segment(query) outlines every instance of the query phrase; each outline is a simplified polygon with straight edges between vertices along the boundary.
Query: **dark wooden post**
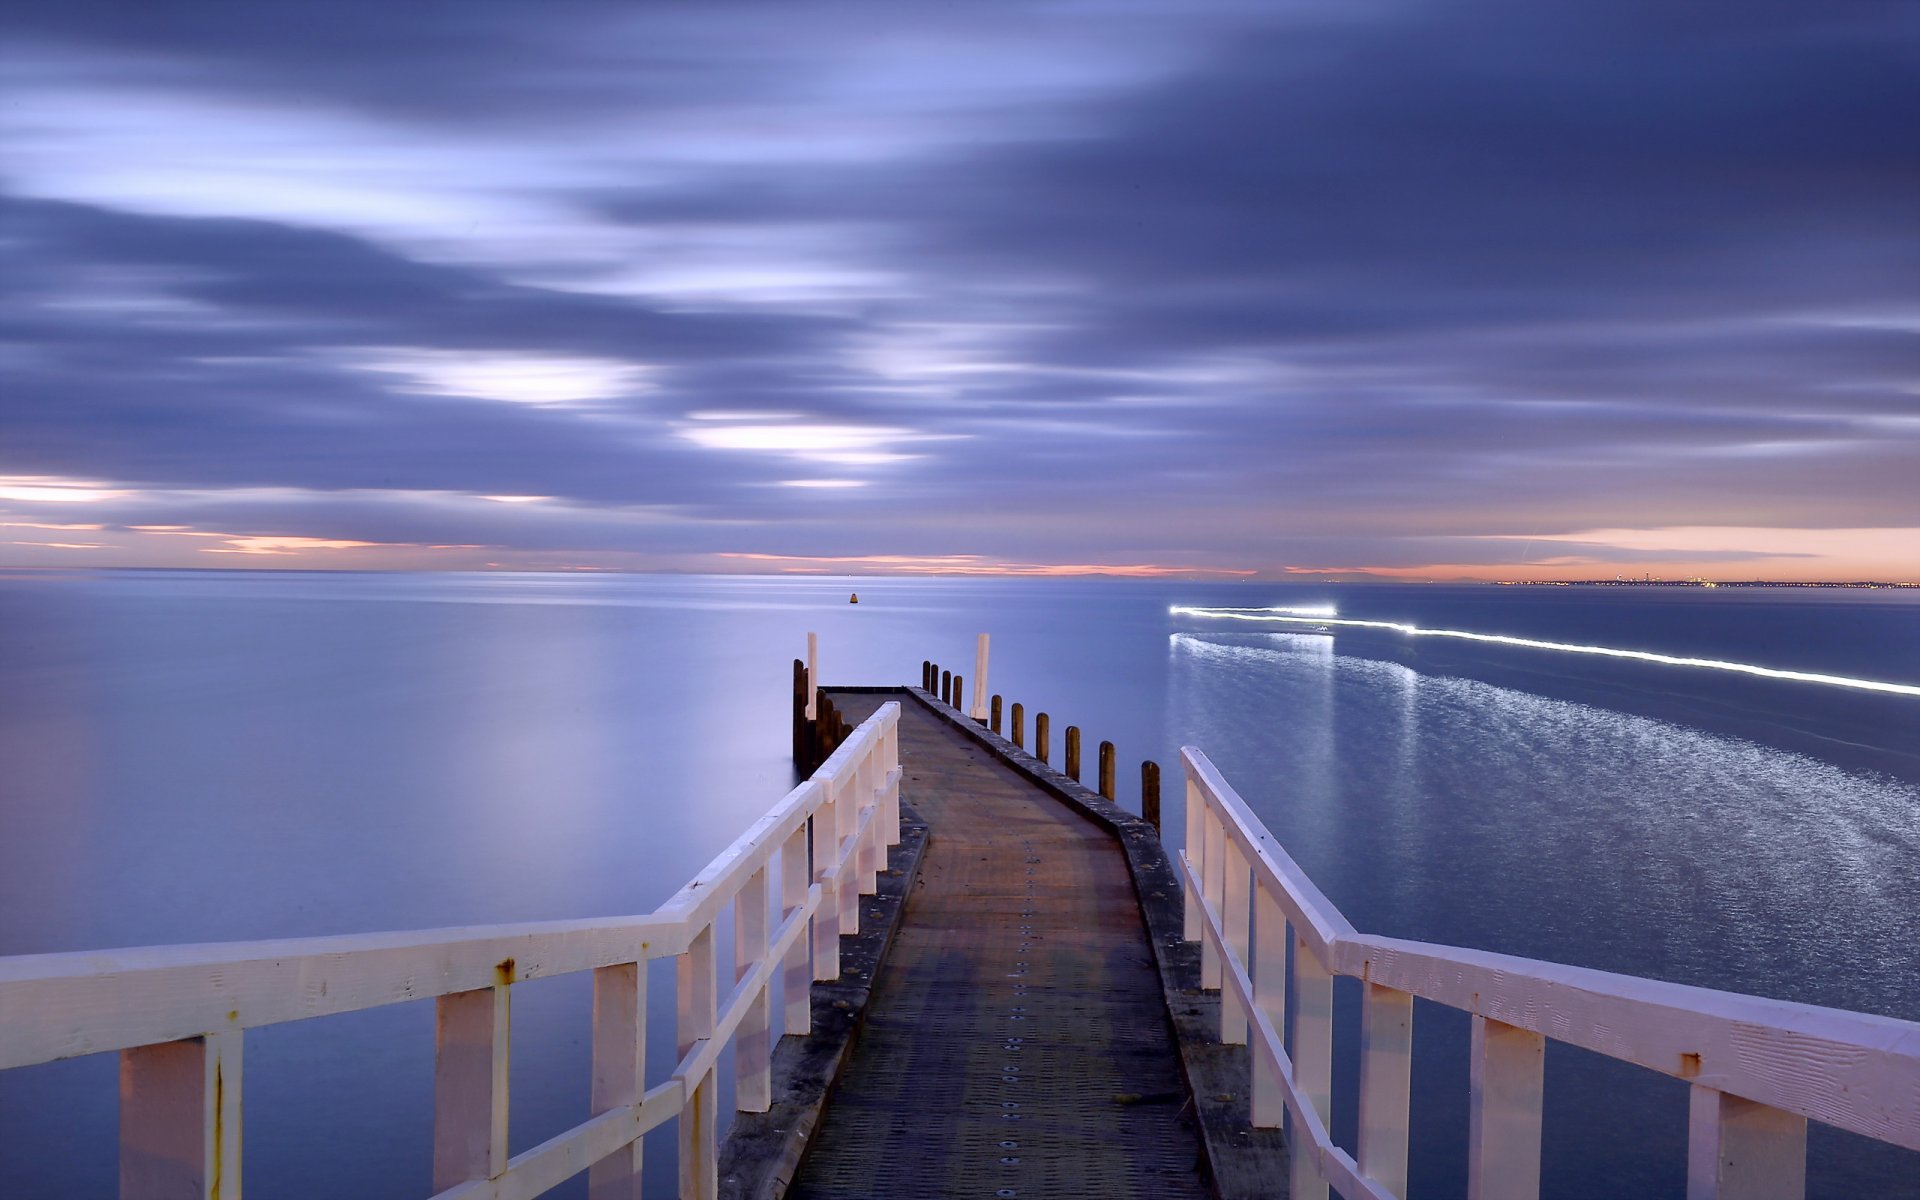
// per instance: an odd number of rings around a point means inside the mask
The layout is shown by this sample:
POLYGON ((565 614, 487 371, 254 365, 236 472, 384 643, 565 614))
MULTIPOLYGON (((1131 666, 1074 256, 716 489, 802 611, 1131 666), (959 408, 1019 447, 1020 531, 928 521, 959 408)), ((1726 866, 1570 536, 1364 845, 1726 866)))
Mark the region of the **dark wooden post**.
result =
POLYGON ((1158 832, 1161 828, 1160 768, 1157 763, 1150 760, 1141 763, 1141 812, 1143 819, 1153 825, 1158 832))
POLYGON ((1115 800, 1115 777, 1116 755, 1114 744, 1109 741, 1102 741, 1098 747, 1098 778, 1100 795, 1110 802, 1115 800))
POLYGON ((943 670, 941 676, 940 696, 943 703, 951 704, 952 686, 952 677, 951 672, 943 670))
POLYGON ((991 731, 997 734, 1001 732, 1002 726, 1002 695, 995 694, 991 696, 990 705, 989 727, 991 731))
POLYGON ((1020 702, 1014 702, 1011 707, 1011 741, 1016 748, 1024 748, 1024 707, 1020 702))
POLYGON ((1050 752, 1050 721, 1049 714, 1040 711, 1035 718, 1035 743, 1034 756, 1043 763, 1049 762, 1050 752))
POLYGON ((920 686, 922 691, 931 691, 931 679, 932 665, 929 660, 923 660, 921 680, 920 686))
POLYGON ((1070 725, 1065 729, 1065 773, 1076 782, 1081 778, 1081 735, 1079 727, 1070 725))
POLYGON ((950 703, 957 710, 964 711, 965 704, 964 699, 964 677, 956 673, 953 677, 952 697, 950 703))
POLYGON ((796 658, 793 663, 792 704, 792 759, 795 767, 804 773, 811 774, 807 761, 808 733, 805 711, 806 691, 805 664, 803 660, 796 658))

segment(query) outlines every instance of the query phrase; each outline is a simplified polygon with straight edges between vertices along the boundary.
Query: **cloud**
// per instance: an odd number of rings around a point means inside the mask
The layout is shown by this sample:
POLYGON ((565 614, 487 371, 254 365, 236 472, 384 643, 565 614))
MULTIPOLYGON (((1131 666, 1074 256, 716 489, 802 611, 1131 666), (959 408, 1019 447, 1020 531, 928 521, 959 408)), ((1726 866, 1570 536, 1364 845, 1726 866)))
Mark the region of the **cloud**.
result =
MULTIPOLYGON (((491 547, 571 565, 711 565, 720 552, 799 560, 1188 564, 1223 568, 1501 566, 1529 539, 1560 539, 1595 568, 1670 551, 1631 541, 1584 547, 1586 530, 1721 530, 1692 554, 1744 553, 1743 530, 1868 530, 1848 553, 1891 574, 1915 570, 1901 536, 1920 505, 1920 24, 1905 3, 1398 3, 994 4, 911 13, 870 3, 526 6, 479 0, 456 11, 344 5, 29 3, 12 6, 0 67, 0 475, 92 482, 116 520, 318 542, 491 547)), ((17 480, 0 520, 57 523, 59 499, 17 480)))

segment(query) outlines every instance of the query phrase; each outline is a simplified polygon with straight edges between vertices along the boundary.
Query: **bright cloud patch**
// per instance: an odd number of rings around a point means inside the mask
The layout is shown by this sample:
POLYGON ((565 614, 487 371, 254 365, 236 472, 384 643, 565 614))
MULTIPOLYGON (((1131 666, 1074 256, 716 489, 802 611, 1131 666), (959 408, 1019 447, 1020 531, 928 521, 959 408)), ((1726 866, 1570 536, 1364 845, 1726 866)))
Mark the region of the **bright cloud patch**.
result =
POLYGON ((404 379, 397 389, 408 393, 480 399, 559 408, 595 406, 645 389, 644 370, 634 364, 599 358, 409 349, 367 352, 369 356, 354 364, 361 369, 404 379))

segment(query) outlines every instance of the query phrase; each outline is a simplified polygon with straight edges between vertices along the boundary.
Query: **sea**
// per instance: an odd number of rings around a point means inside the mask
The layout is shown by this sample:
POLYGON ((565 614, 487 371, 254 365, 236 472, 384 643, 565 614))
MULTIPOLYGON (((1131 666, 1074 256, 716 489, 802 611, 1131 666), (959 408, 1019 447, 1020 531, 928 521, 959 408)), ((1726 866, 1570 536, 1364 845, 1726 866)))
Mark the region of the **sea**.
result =
MULTIPOLYGON (((1164 766, 1170 841, 1181 827, 1180 748, 1207 754, 1335 904, 1361 929, 1920 1021, 1920 696, 1728 670, 1353 626, 1266 623, 1176 610, 1330 606, 1340 617, 1909 685, 1920 684, 1920 591, 1222 583, 1101 579, 0 571, 0 955, 632 914, 657 906, 796 782, 788 754, 792 663, 815 632, 827 684, 917 683, 923 659, 972 676, 976 634, 991 635, 990 689, 1119 748, 1122 804, 1136 808, 1139 761, 1164 766)), ((266 1197, 421 1197, 431 1190, 432 1002, 249 1031, 245 1051, 245 1190, 266 1197)), ((1557 1197, 1683 1196, 1687 1098, 1684 1084, 1552 1042, 1546 1057, 1544 1194, 1557 1197)), ((9 1200, 115 1194, 116 1064, 111 1054, 0 1072, 0 1192, 9 1200)), ((569 976, 515 987, 511 1148, 523 1150, 587 1117, 587 981, 569 976)), ((1415 1012, 1412 1196, 1464 1195, 1468 1034, 1463 1015, 1420 1001, 1415 1012)), ((1810 1137, 1809 1196, 1920 1196, 1920 1157, 1815 1125, 1810 1137)), ((1335 1138, 1353 1139, 1358 993, 1344 981, 1337 995, 1335 1138)), ((672 1063, 671 979, 654 966, 649 1061, 657 1077, 672 1063)), ((672 1193, 672 1139, 665 1129, 648 1140, 649 1183, 672 1193)))

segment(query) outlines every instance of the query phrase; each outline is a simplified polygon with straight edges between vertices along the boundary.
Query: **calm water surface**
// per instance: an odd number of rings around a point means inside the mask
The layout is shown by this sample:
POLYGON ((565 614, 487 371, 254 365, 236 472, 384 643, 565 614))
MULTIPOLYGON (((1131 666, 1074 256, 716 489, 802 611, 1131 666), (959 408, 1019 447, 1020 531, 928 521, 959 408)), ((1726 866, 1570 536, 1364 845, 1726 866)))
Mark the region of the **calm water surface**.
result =
MULTIPOLYGON (((1206 750, 1335 902, 1362 928, 1920 1020, 1920 699, 1507 647, 1284 629, 1168 615, 1171 604, 1336 603, 1341 614, 1920 683, 1920 594, 1891 592, 1611 591, 1413 586, 1319 587, 1061 581, 130 573, 0 575, 0 954, 632 913, 651 909, 793 783, 786 747, 790 662, 818 630, 828 682, 910 682, 927 657, 971 673, 973 632, 993 632, 993 689, 1170 769, 1185 742, 1206 750)), ((259 1196, 428 1194, 432 1005, 412 1004, 248 1034, 246 1186, 259 1196)), ((1557 1045, 1548 1054, 1547 1193, 1555 1196, 1681 1195, 1686 1093, 1679 1085, 1557 1045)), ((101 1056, 0 1074, 0 1175, 11 1197, 113 1194, 114 1062, 101 1056)), ((513 1144, 517 1152, 586 1116, 586 988, 579 978, 516 987, 513 1144)), ((1466 1020, 1421 1004, 1415 1071, 1415 1195, 1459 1195, 1464 1174, 1466 1020)), ((1920 1195, 1914 1158, 1815 1130, 1812 1195, 1920 1195)), ((650 1059, 661 1074, 672 1059, 670 1019, 655 1019, 650 1059)), ((670 1191, 670 1145, 655 1140, 649 1171, 670 1191)), ((1338 1091, 1335 1126, 1350 1125, 1353 1095, 1338 1091)))

